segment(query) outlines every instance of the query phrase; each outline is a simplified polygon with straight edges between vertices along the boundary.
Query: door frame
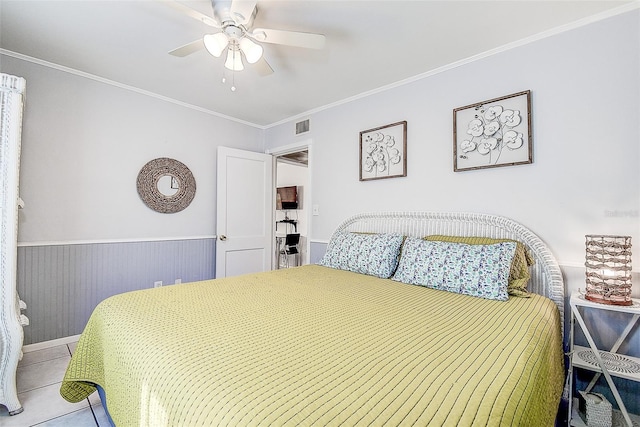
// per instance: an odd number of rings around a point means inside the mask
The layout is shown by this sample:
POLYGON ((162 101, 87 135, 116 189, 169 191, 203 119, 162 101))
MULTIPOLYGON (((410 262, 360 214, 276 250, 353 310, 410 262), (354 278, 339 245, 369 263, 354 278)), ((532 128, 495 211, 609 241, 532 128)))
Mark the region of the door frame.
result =
MULTIPOLYGON (((277 158, 284 155, 302 151, 308 151, 308 163, 307 167, 308 181, 307 187, 304 190, 309 208, 306 215, 307 225, 307 234, 305 244, 305 252, 307 257, 307 261, 310 261, 311 238, 310 237, 312 226, 313 196, 312 187, 312 139, 310 138, 298 142, 266 150, 264 154, 269 154, 273 156, 273 194, 275 195, 277 184, 277 158)), ((275 219, 272 222, 272 241, 275 242, 276 234, 275 219)), ((275 269, 277 260, 272 258, 272 269, 275 269)), ((275 218, 275 203, 274 201, 273 216, 275 218)))

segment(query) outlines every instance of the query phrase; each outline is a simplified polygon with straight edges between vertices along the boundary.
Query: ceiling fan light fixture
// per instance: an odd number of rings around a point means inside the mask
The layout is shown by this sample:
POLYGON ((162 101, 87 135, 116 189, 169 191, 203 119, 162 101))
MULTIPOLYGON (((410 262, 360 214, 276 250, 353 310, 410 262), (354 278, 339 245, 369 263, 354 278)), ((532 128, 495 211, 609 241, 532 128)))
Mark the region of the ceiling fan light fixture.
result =
POLYGON ((214 34, 208 34, 204 36, 203 40, 205 47, 210 54, 216 57, 221 57, 222 53, 229 43, 227 35, 223 33, 218 33, 214 34))
POLYGON ((240 48, 244 54, 248 63, 253 64, 257 62, 261 58, 263 54, 263 47, 249 39, 245 37, 240 40, 239 45, 240 48))
POLYGON ((229 47, 226 60, 224 66, 228 69, 232 71, 242 71, 244 68, 242 61, 242 57, 237 47, 233 45, 229 47))

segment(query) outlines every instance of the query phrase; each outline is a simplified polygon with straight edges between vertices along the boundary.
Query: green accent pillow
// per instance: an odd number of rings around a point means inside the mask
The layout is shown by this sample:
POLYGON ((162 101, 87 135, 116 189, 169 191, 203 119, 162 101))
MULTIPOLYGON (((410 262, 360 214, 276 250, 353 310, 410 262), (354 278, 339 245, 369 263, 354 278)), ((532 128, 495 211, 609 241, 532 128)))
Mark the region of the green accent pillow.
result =
POLYGON ((529 297, 530 295, 527 289, 527 285, 530 278, 529 266, 533 265, 535 261, 524 245, 520 242, 510 239, 498 239, 478 236, 472 237, 437 235, 429 235, 423 239, 430 241, 438 241, 476 245, 485 245, 506 242, 516 242, 516 248, 509 275, 507 292, 511 295, 521 297, 529 297))

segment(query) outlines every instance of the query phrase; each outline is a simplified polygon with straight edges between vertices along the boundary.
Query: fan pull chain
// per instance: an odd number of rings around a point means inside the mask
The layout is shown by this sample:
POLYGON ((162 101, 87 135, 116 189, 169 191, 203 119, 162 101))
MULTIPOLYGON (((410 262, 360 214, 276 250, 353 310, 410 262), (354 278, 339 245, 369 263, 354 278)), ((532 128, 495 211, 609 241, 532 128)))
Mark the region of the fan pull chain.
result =
MULTIPOLYGON (((231 91, 234 92, 235 92, 236 89, 235 84, 235 67, 234 65, 232 72, 232 82, 231 91)), ((235 65, 236 55, 236 49, 233 49, 233 61, 235 65)))
MULTIPOLYGON (((236 91, 235 80, 235 69, 231 69, 231 74, 232 72, 231 79, 231 91, 234 92, 236 91)), ((224 85, 227 81, 226 74, 226 68, 227 67, 223 66, 223 73, 221 81, 224 85)), ((235 59, 236 51, 232 49, 233 61, 235 64, 235 59)))

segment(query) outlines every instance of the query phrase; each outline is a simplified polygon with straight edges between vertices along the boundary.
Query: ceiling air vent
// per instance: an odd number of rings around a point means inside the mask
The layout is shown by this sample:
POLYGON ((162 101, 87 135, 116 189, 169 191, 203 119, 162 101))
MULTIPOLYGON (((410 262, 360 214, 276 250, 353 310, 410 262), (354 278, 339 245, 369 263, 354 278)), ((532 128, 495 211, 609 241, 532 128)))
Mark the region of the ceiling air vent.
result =
POLYGON ((309 119, 299 122, 297 122, 295 126, 295 135, 298 135, 303 134, 309 132, 309 119))

